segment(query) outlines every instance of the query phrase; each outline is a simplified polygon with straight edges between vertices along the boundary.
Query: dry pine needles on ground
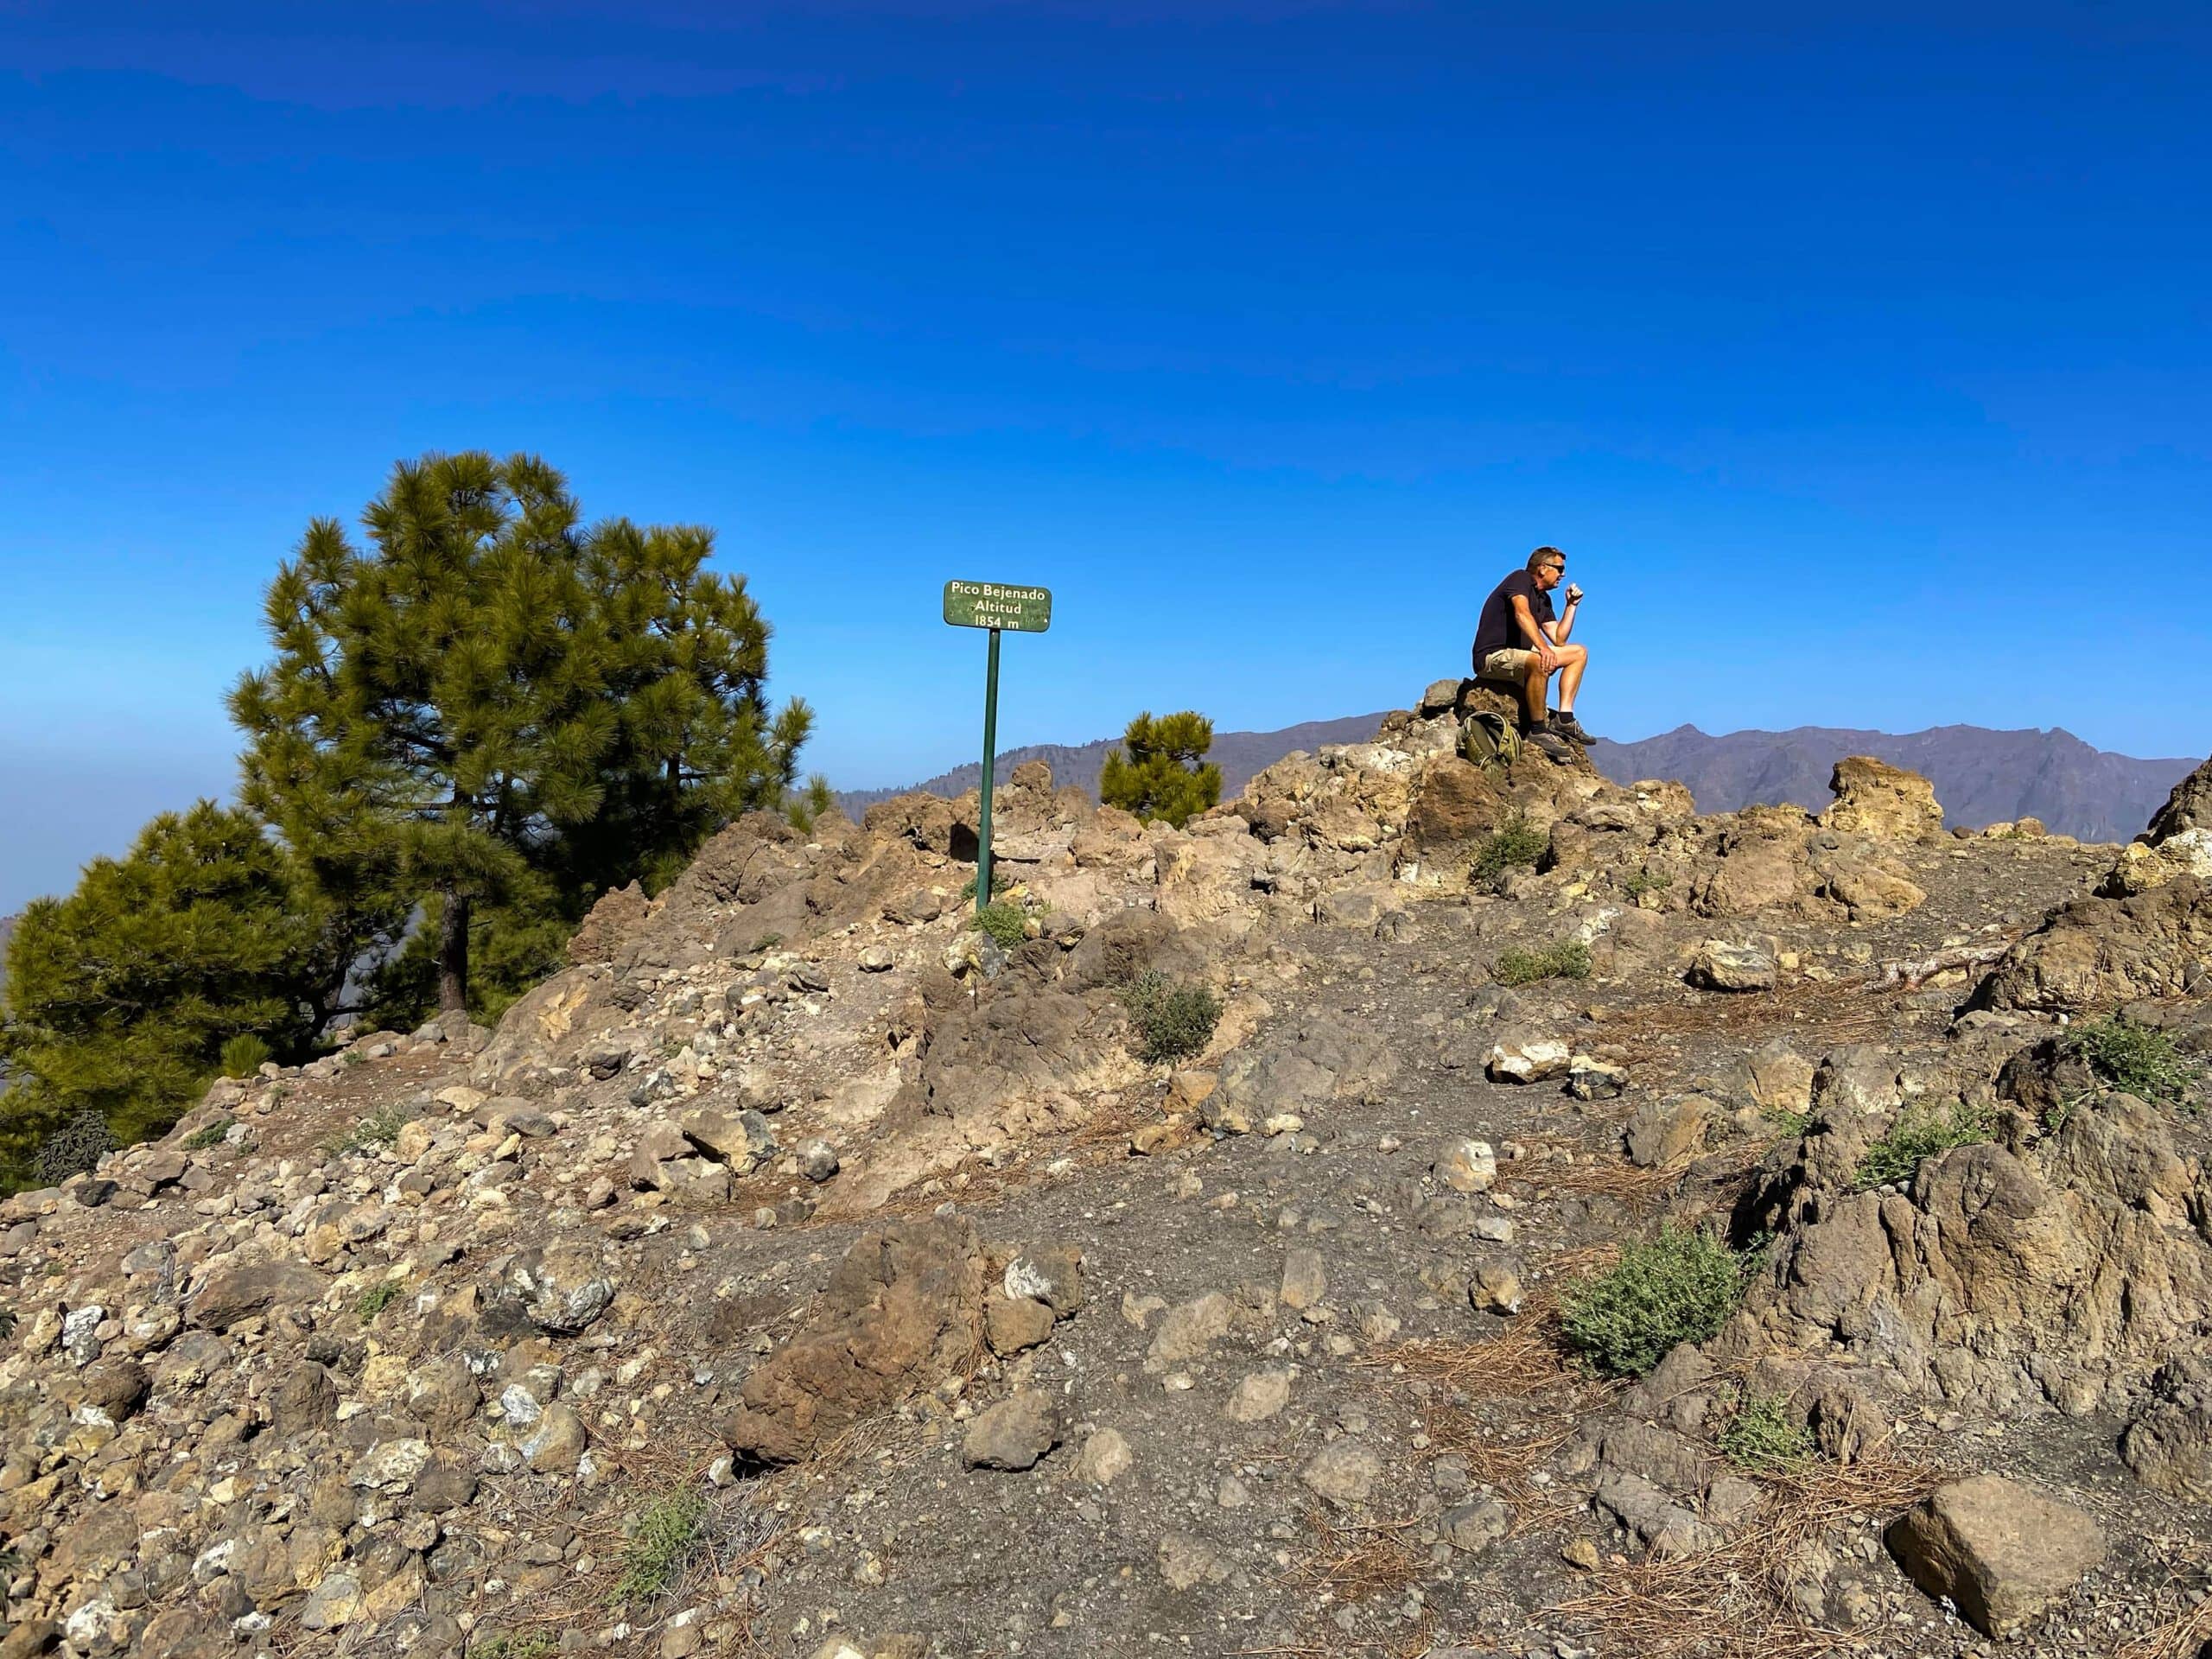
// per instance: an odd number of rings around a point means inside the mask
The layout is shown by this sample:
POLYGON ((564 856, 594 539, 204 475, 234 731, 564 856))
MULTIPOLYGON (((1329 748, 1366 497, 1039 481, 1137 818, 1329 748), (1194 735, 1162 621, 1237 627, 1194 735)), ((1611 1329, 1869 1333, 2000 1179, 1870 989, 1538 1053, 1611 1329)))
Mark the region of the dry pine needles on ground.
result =
POLYGON ((1767 1500, 1758 1516, 1716 1548, 1682 1557, 1649 1560, 1606 1573, 1589 1593, 1561 1602, 1554 1611, 1618 1650, 1647 1659, 1822 1659, 1840 1645, 1837 1635, 1811 1624, 1794 1610, 1789 1599, 1789 1573, 1802 1550, 1831 1529, 1866 1517, 1893 1516, 1923 1498, 1944 1477, 1936 1467, 1892 1459, 1875 1459, 1851 1465, 1824 1464, 1764 1477, 1767 1500))

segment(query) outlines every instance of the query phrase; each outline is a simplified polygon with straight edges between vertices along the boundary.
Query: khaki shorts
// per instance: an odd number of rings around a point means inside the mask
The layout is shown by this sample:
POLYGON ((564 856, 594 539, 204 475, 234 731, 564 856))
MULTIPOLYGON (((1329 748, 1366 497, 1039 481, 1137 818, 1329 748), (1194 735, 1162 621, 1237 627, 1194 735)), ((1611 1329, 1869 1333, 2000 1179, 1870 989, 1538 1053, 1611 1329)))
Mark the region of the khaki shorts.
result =
POLYGON ((1484 658, 1479 666, 1478 678, 1482 680, 1520 683, 1525 679, 1527 670, 1535 655, 1534 651, 1524 648, 1506 648, 1492 652, 1484 658))

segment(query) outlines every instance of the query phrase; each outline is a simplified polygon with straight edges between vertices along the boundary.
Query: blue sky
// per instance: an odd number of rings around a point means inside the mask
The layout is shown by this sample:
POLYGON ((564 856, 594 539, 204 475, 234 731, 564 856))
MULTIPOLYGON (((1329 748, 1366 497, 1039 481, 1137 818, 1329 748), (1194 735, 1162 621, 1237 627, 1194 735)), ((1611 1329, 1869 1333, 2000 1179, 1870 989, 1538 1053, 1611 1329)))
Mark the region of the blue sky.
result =
POLYGON ((1396 706, 1463 663, 1481 594, 1539 540, 1563 544, 1589 593, 1587 725, 1624 739, 1675 727, 2054 725, 2137 755, 2206 751, 2212 638, 2212 11, 2123 4, 1777 8, 1621 5, 634 3, 119 6, 0 5, 0 911, 124 844, 145 815, 231 782, 223 690, 262 654, 257 593, 312 514, 355 515, 396 457, 441 448, 532 448, 567 470, 588 512, 710 524, 776 627, 773 690, 817 706, 810 765, 848 786, 911 781, 977 748, 982 641, 937 620, 948 576, 1046 583, 1056 591, 1053 632, 1007 645, 1001 741, 1087 740, 1142 709, 1196 707, 1238 728, 1396 706))

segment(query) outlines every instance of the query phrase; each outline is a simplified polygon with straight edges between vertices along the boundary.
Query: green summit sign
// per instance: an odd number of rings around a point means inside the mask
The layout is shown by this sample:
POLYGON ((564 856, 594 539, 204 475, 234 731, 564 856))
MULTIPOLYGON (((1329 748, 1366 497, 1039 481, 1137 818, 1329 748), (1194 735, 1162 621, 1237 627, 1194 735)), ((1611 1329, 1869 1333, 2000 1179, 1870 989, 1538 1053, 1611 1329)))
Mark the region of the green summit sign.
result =
POLYGON ((1052 601, 1050 590, 1039 587, 955 580, 944 583, 943 616, 946 624, 999 631, 1042 633, 1049 629, 1052 601))
POLYGON ((979 915, 991 901, 993 856, 992 834, 996 712, 1001 632, 1044 633, 1050 626, 1052 602, 1051 591, 1040 587, 953 580, 944 583, 942 614, 946 624, 988 631, 980 800, 979 849, 975 900, 979 915))

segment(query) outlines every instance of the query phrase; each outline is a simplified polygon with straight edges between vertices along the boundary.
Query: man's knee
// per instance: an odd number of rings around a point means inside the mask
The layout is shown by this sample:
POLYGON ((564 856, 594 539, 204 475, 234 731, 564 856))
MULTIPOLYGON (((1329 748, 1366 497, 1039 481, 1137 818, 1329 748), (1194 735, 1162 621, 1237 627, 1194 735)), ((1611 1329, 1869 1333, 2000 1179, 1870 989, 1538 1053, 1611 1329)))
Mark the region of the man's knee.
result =
POLYGON ((1579 644, 1570 644, 1558 648, 1558 654, 1564 662, 1586 663, 1588 654, 1586 647, 1579 644))

